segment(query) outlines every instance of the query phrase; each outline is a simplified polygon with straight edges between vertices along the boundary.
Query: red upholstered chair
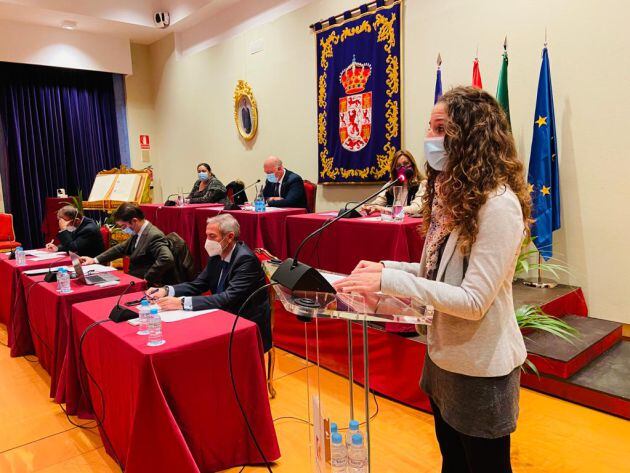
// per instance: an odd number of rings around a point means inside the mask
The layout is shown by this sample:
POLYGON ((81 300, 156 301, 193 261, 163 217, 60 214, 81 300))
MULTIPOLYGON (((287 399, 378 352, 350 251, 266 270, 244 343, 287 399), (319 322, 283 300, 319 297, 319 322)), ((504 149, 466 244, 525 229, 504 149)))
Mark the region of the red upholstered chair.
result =
POLYGON ((314 213, 315 211, 316 200, 317 188, 316 184, 308 180, 304 180, 304 188, 306 197, 307 205, 307 209, 309 213, 314 213))
POLYGON ((0 213, 0 253, 8 252, 22 245, 19 242, 15 241, 15 234, 13 224, 13 219, 12 214, 0 213))
POLYGON ((110 248, 110 242, 111 232, 107 226, 105 225, 104 225, 100 227, 100 231, 103 241, 105 251, 106 250, 110 248))

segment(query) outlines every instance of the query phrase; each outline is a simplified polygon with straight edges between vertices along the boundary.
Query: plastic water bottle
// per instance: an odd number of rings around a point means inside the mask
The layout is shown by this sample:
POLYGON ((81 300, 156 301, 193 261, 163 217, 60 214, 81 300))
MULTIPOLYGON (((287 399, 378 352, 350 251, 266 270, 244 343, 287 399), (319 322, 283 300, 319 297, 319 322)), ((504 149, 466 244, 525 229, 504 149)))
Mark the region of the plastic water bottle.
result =
POLYGON ((349 424, 349 428, 346 434, 346 447, 349 449, 352 444, 353 435, 359 433, 360 433, 359 428, 360 423, 356 420, 350 420, 349 424))
POLYGON ((266 208, 265 201, 263 196, 261 192, 260 194, 258 194, 255 200, 255 212, 264 212, 266 208))
POLYGON ((161 318, 158 312, 158 308, 151 308, 148 321, 148 339, 147 346, 159 346, 165 343, 162 334, 161 318))
POLYGON ((25 266, 26 264, 26 256, 23 247, 20 246, 16 248, 15 253, 15 257, 17 266, 25 266))
POLYGON ((338 432, 338 427, 336 423, 335 422, 331 422, 330 427, 330 431, 331 435, 338 432))
POLYGON ((139 310, 139 328, 137 332, 138 335, 149 335, 148 325, 148 321, 150 316, 150 312, 151 308, 148 300, 144 299, 141 303, 139 310))
POLYGON ((70 293, 71 291, 70 279, 70 275, 65 268, 60 268, 57 272, 57 291, 61 293, 70 293))
POLYGON ((352 443, 348 451, 348 464, 347 473, 367 473, 368 469, 368 460, 367 449, 363 439, 363 435, 360 433, 356 433, 352 435, 352 443))
POLYGON ((331 436, 331 461, 332 473, 346 473, 348 460, 346 447, 343 443, 343 439, 340 433, 334 432, 331 436))

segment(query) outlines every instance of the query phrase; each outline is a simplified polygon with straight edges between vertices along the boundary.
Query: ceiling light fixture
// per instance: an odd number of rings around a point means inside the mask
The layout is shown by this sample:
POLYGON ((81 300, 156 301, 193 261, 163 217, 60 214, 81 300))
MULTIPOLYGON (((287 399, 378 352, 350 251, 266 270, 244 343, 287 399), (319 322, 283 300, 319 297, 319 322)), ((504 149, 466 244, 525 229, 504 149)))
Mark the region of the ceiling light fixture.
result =
POLYGON ((76 21, 66 20, 62 22, 61 26, 63 29, 70 30, 75 30, 77 26, 77 22, 76 21))

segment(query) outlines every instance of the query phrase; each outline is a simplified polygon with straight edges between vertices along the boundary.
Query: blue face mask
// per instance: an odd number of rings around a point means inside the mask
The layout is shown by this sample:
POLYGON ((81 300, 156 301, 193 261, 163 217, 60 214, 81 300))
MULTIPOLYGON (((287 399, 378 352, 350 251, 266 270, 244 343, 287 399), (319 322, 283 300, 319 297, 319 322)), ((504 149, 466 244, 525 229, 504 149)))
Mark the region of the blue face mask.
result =
POLYGON ((274 184, 278 182, 278 180, 275 174, 276 173, 268 173, 267 175, 266 173, 266 178, 270 183, 274 183, 274 184))
POLYGON ((137 233, 134 230, 129 227, 125 227, 125 228, 121 230, 126 234, 130 235, 131 236, 135 235, 137 233))
POLYGON ((203 181, 204 181, 208 180, 208 176, 209 177, 207 172, 199 172, 198 175, 199 179, 203 181))
POLYGON ((444 137, 435 137, 433 138, 426 138, 424 142, 424 147, 425 157, 430 167, 437 171, 443 171, 446 167, 447 163, 447 159, 444 147, 444 137))

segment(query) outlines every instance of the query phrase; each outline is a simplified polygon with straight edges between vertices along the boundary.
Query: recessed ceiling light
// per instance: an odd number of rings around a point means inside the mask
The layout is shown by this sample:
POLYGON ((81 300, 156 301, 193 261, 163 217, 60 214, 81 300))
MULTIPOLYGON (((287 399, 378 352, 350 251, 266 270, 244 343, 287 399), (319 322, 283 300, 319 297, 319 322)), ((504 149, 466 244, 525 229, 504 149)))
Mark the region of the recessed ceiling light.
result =
POLYGON ((68 30, 72 30, 76 29, 77 25, 77 23, 76 21, 66 20, 62 22, 61 27, 64 29, 68 30))

